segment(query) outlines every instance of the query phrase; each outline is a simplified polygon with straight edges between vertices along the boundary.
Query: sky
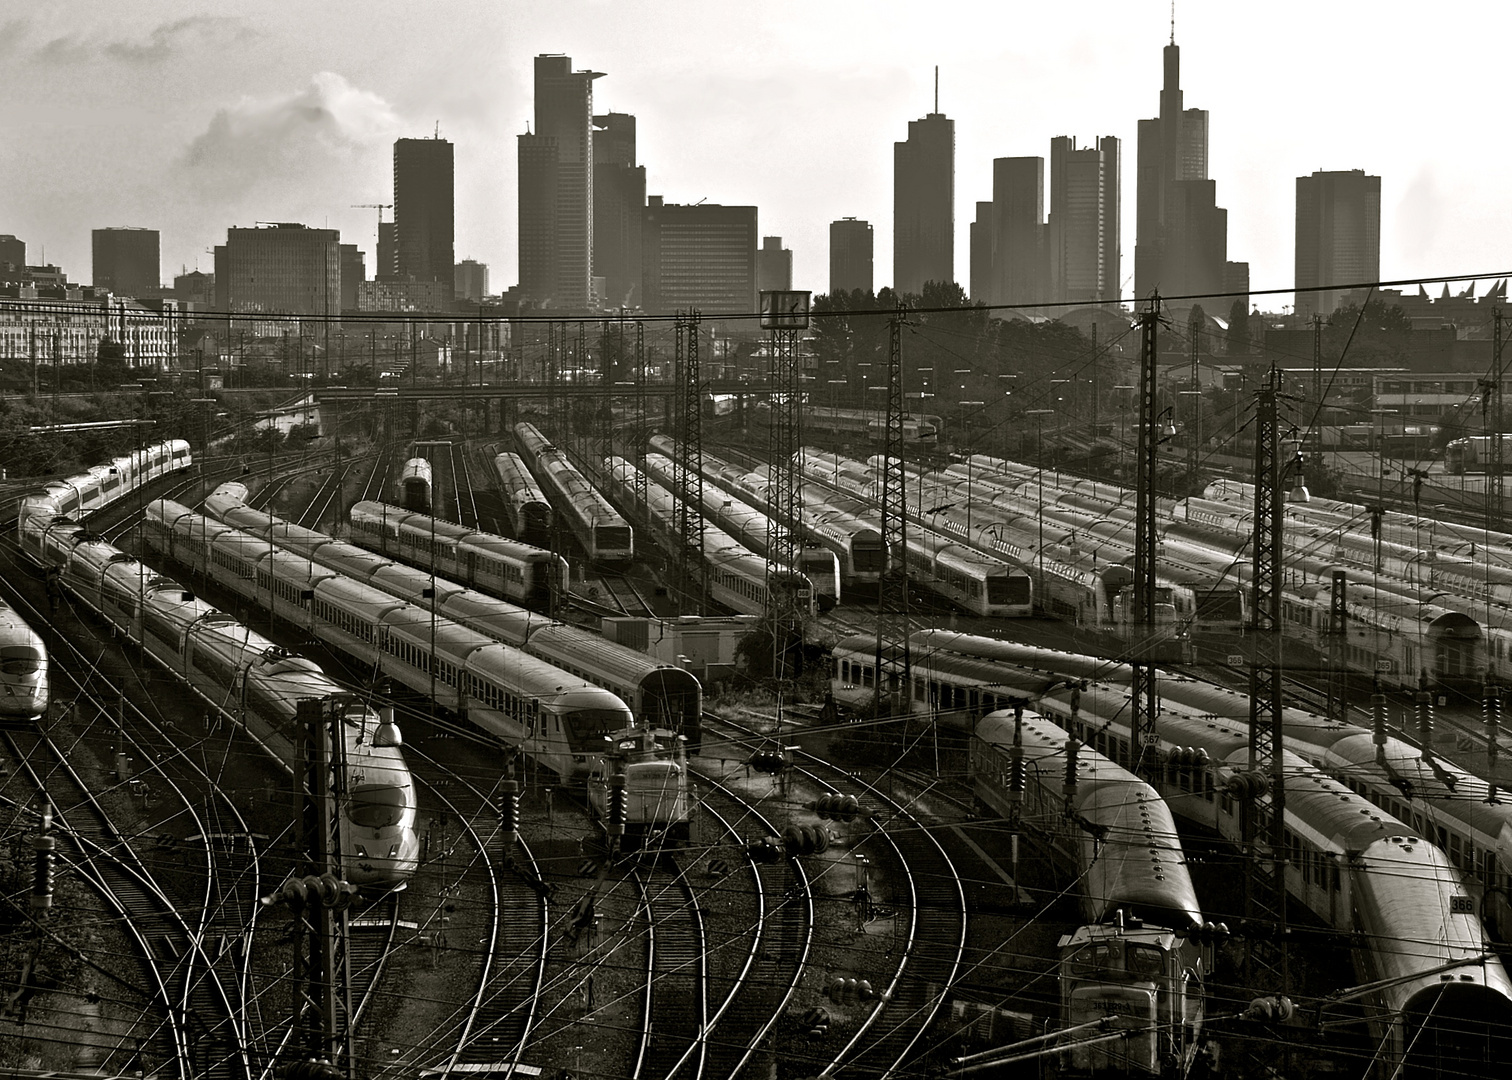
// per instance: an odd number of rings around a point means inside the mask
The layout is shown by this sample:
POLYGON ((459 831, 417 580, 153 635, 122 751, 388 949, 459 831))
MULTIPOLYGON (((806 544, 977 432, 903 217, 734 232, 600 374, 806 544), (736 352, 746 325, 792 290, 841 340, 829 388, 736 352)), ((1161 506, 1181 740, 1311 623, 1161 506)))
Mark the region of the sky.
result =
MULTIPOLYGON (((29 262, 61 264, 75 281, 90 281, 90 229, 124 224, 161 230, 164 280, 183 269, 214 269, 210 250, 231 226, 283 220, 336 228, 372 255, 378 212, 351 204, 392 202, 392 140, 439 133, 456 144, 456 256, 488 262, 495 293, 516 282, 516 138, 533 118, 532 57, 554 51, 596 72, 594 110, 634 113, 649 192, 673 201, 757 205, 760 231, 794 250, 794 287, 827 290, 829 221, 852 215, 875 224, 877 286, 891 282, 892 147, 932 106, 934 66, 940 66, 939 109, 956 122, 956 273, 969 284, 968 228, 977 201, 990 198, 993 157, 1047 154, 1053 136, 1124 139, 1122 278, 1133 289, 1136 122, 1158 114, 1162 49, 1171 37, 1171 4, 1157 0, 1083 0, 1075 4, 786 0, 554 0, 189 3, 171 0, 0 2, 0 230, 27 241, 29 262)), ((1512 5, 1472 0, 1442 9, 1392 0, 1274 0, 1264 5, 1182 1, 1175 12, 1186 105, 1210 111, 1210 175, 1229 214, 1229 259, 1250 261, 1252 289, 1286 289, 1293 278, 1295 177, 1320 169, 1363 169, 1382 178, 1381 269, 1383 279, 1505 274, 1512 266, 1512 144, 1501 130, 1512 5)), ((1260 301, 1275 311, 1291 297, 1260 301)))

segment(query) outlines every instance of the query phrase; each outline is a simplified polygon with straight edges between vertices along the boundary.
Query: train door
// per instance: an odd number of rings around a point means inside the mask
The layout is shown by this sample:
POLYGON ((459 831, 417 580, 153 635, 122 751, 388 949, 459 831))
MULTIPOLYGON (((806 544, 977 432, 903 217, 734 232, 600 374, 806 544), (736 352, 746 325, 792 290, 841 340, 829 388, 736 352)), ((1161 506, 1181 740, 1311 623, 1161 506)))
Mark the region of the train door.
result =
POLYGON ((1429 646, 1432 650, 1434 676, 1438 681, 1448 683, 1479 679, 1484 666, 1481 655, 1484 641, 1478 623, 1472 618, 1461 613, 1446 613, 1433 620, 1427 627, 1429 646))

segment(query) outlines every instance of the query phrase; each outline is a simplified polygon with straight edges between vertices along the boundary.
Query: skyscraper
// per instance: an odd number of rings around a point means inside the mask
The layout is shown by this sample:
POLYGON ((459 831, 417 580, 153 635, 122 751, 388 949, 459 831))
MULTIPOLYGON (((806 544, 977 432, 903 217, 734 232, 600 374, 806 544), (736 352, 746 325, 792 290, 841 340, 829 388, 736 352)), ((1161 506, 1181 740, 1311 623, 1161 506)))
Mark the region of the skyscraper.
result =
POLYGON ((792 287, 792 251, 782 247, 781 237, 763 237, 762 247, 757 251, 757 284, 758 292, 775 291, 790 291, 792 287))
POLYGON ((976 217, 969 227, 969 247, 970 270, 969 295, 973 302, 985 305, 992 302, 993 280, 993 236, 992 231, 993 205, 990 200, 976 202, 976 217))
POLYGON ((592 302, 594 224, 592 83, 603 73, 573 70, 570 57, 544 54, 535 58, 535 131, 518 137, 519 168, 520 284, 526 299, 569 310, 586 310, 592 302))
POLYGON ((395 142, 393 156, 395 249, 396 271, 401 280, 442 283, 442 298, 451 296, 454 262, 454 146, 449 140, 434 139, 400 139, 395 142))
POLYGON ((829 286, 831 294, 859 290, 866 293, 873 292, 874 272, 874 229, 870 223, 850 217, 830 223, 830 263, 829 286))
POLYGON ((647 311, 660 314, 697 308, 705 315, 753 313, 758 310, 756 271, 757 235, 757 208, 753 206, 727 206, 705 203, 694 205, 664 204, 661 196, 651 196, 644 213, 643 254, 643 276, 647 311))
POLYGON ((1135 292, 1142 299, 1157 291, 1168 296, 1221 294, 1238 273, 1227 265, 1227 210, 1216 206, 1216 186, 1207 176, 1208 115, 1205 110, 1183 109, 1183 94, 1179 85, 1179 48, 1173 41, 1164 48, 1164 77, 1159 118, 1142 120, 1138 124, 1135 292))
POLYGON ((1300 291, 1318 286, 1375 282, 1380 276, 1380 176, 1367 176, 1363 170, 1317 172, 1296 179, 1295 264, 1295 310, 1299 316, 1329 315, 1346 301, 1342 291, 1333 289, 1316 292, 1300 291))
POLYGON ((1051 141, 1051 194, 1047 232, 1049 300, 1056 302, 1110 301, 1118 299, 1120 278, 1119 145, 1115 137, 1098 138, 1095 146, 1078 150, 1075 138, 1059 137, 1051 141))
POLYGON ((279 313, 321 315, 337 312, 341 301, 342 281, 339 231, 332 229, 318 229, 295 223, 282 223, 265 227, 228 229, 227 244, 215 247, 215 283, 218 305, 235 312, 279 313))
POLYGON ((141 228, 116 227, 96 229, 92 231, 92 282, 96 288, 108 289, 117 294, 135 297, 156 297, 161 290, 160 273, 160 236, 157 230, 141 228))
POLYGON ((593 276, 602 279, 603 302, 612 307, 639 307, 643 301, 641 261, 642 218, 646 202, 646 169, 636 164, 636 117, 626 114, 610 113, 593 117, 593 276))
POLYGON ((1047 298, 1044 211, 1044 159, 1040 157, 1010 157, 993 159, 992 239, 992 304, 1025 305, 1043 303, 1047 298))
POLYGON ((907 294, 920 294, 926 281, 954 282, 954 122, 937 111, 909 124, 908 141, 895 143, 894 240, 893 290, 907 294))
POLYGON ((12 235, 0 235, 0 273, 12 268, 17 272, 24 270, 26 263, 26 247, 25 242, 12 235))
POLYGON ((464 299, 472 301, 479 301, 488 295, 489 283, 489 266, 472 259, 465 259, 455 265, 454 272, 454 294, 457 299, 464 299))

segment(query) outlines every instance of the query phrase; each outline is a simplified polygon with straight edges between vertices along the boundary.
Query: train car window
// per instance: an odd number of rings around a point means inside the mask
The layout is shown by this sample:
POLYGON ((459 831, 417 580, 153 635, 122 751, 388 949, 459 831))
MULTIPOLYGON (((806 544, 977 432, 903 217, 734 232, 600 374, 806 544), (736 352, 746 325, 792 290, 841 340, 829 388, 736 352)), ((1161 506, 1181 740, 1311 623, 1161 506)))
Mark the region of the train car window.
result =
POLYGON ((352 790, 349 816, 354 825, 362 828, 377 829, 395 826, 401 822, 408 806, 404 789, 395 785, 359 785, 352 790))
POLYGON ((42 654, 35 648, 28 646, 0 646, 0 671, 7 675, 28 675, 40 670, 43 660, 42 654))
POLYGON ((1072 973, 1079 977, 1094 976, 1101 972, 1120 969, 1121 965, 1116 945, 1112 943, 1096 943, 1085 946, 1074 955, 1071 961, 1072 973))
POLYGON ((1156 947, 1131 942, 1126 945, 1126 968, 1129 973, 1137 978, 1157 977, 1162 973, 1164 964, 1164 953, 1156 947))

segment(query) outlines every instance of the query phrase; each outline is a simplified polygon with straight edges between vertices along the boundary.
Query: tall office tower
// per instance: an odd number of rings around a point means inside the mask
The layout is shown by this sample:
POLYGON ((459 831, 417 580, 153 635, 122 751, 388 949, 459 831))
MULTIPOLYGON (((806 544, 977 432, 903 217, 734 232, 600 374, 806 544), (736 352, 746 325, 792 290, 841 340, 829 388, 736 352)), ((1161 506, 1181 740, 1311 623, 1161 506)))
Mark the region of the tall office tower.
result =
POLYGON ((645 209, 642 247, 645 311, 659 314, 698 308, 703 315, 746 314, 758 311, 756 258, 757 252, 757 208, 753 206, 726 206, 704 203, 693 205, 664 204, 661 196, 651 196, 645 209))
POLYGON ((397 279, 397 250, 396 227, 394 222, 380 222, 378 224, 378 232, 374 274, 374 281, 391 281, 397 279))
POLYGON ((1380 275, 1380 176, 1367 176, 1363 170, 1319 171, 1296 180, 1295 267, 1295 310, 1299 316, 1329 315, 1346 301, 1342 292, 1334 288, 1312 293, 1299 290, 1337 284, 1358 284, 1377 281, 1380 275))
POLYGON ((208 309, 213 303, 215 295, 214 275, 197 270, 175 275, 173 283, 173 297, 182 304, 195 304, 208 309))
POLYGON ((1205 110, 1183 109, 1183 95, 1179 85, 1179 47, 1172 41, 1164 50, 1164 86, 1160 95, 1160 117, 1138 122, 1135 292, 1141 300, 1157 290, 1165 296, 1220 294, 1233 273, 1227 266, 1227 211, 1216 206, 1216 186, 1207 176, 1208 115, 1205 110))
POLYGON ((156 229, 117 227, 96 229, 92 233, 92 282, 96 288, 107 289, 114 293, 135 297, 156 297, 161 290, 160 273, 160 235, 156 229))
POLYGON ((367 280, 364 253, 354 244, 339 244, 340 275, 340 311, 356 310, 357 306, 358 286, 367 280))
POLYGON ((792 251, 782 247, 781 237, 763 237, 762 245, 757 254, 757 284, 758 292, 773 291, 790 291, 792 287, 792 251))
POLYGON ((990 200, 976 202, 976 217, 969 227, 970 261, 969 297, 975 302, 984 305, 992 303, 993 279, 993 242, 992 225, 993 205, 990 200))
POLYGON ((954 122, 937 111, 909 124, 908 141, 895 143, 893 288, 896 292, 918 295, 927 281, 954 282, 954 122))
POLYGON ((1056 302, 1116 301, 1119 294, 1120 257, 1119 222, 1119 141, 1114 137, 1099 138, 1095 146, 1077 150, 1075 138, 1058 137, 1051 140, 1051 192, 1047 237, 1049 253, 1049 299, 1056 302))
POLYGON ((993 159, 992 241, 993 304, 1028 305, 1043 303, 1049 297, 1046 286, 1047 264, 1044 218, 1044 159, 1040 157, 1012 157, 993 159))
POLYGON ((338 311, 342 295, 342 273, 339 230, 311 228, 301 224, 283 223, 265 227, 228 229, 227 244, 215 247, 215 284, 218 307, 238 312, 283 313, 306 315, 322 315, 338 311))
POLYGON ((12 269, 18 272, 26 267, 26 247, 25 242, 12 235, 0 235, 0 273, 12 269))
POLYGON ((593 275, 603 280, 603 302, 612 308, 637 308, 644 302, 641 275, 641 230, 646 198, 646 168, 636 165, 636 117, 613 112, 593 117, 593 275))
POLYGON ((489 283, 489 266, 468 258, 456 264, 454 272, 454 294, 457 299, 464 299, 472 301, 479 301, 488 295, 489 283))
POLYGON ((440 283, 443 300, 451 295, 454 269, 454 146, 448 139, 396 139, 393 156, 394 204, 397 274, 401 280, 440 283))
POLYGON ((868 222, 849 217, 830 223, 830 263, 829 288, 831 295, 858 290, 867 293, 873 292, 874 238, 874 227, 868 222))
POLYGON ((562 55, 540 55, 535 58, 535 131, 518 137, 519 168, 520 284, 525 298, 560 309, 587 310, 592 302, 594 225, 592 84, 602 73, 572 70, 570 58, 562 55))

